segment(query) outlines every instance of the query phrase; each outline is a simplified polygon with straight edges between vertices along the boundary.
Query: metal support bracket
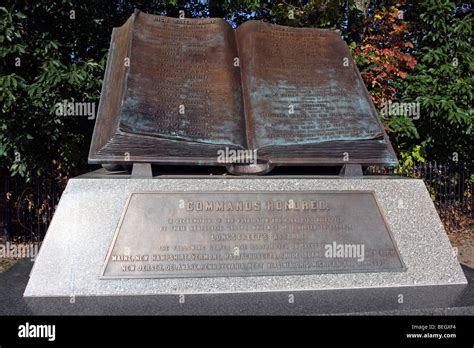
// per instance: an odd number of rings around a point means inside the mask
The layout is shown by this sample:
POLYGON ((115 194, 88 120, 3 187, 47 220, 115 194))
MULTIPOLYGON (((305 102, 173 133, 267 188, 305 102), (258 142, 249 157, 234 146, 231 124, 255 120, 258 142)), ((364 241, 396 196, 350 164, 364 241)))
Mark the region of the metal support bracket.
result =
POLYGON ((152 167, 150 163, 133 163, 132 173, 131 174, 131 178, 152 178, 153 176, 152 171, 152 167))
POLYGON ((343 165, 340 171, 339 175, 344 178, 359 178, 363 176, 362 165, 358 164, 346 164, 344 165, 343 165))

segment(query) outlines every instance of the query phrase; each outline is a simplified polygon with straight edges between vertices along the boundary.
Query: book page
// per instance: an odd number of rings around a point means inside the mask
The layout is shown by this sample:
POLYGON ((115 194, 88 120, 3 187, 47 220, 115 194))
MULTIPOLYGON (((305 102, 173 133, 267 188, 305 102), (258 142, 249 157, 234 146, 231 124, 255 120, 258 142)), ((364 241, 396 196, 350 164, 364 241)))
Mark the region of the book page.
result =
POLYGON ((179 19, 138 13, 133 25, 133 31, 126 84, 126 92, 119 126, 121 131, 181 141, 189 141, 213 144, 234 145, 241 147, 246 146, 244 119, 241 92, 240 71, 232 64, 237 54, 234 32, 230 25, 222 19, 179 19))
POLYGON ((362 80, 354 64, 347 47, 336 31, 321 29, 287 27, 254 21, 249 21, 239 27, 236 34, 240 58, 243 92, 249 147, 255 149, 267 146, 313 144, 331 141, 349 141, 382 138, 383 131, 362 80))

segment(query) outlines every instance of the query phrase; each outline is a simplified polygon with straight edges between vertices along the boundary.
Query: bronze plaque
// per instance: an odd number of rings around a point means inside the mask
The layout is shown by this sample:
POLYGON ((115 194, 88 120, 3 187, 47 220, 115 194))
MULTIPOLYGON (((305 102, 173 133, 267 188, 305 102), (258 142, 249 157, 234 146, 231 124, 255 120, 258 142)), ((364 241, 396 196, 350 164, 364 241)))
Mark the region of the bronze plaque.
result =
POLYGON ((154 278, 209 277, 283 275, 355 272, 397 272, 406 270, 373 191, 259 192, 221 192, 160 192, 132 193, 127 202, 103 267, 102 278, 154 278))

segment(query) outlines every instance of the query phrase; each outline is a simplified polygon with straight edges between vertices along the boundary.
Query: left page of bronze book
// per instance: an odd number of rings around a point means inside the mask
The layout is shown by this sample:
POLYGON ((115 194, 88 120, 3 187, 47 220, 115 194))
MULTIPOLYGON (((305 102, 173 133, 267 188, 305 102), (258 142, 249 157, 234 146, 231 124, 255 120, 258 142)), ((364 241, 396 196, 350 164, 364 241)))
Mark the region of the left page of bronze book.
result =
POLYGON ((101 98, 89 159, 90 163, 122 162, 122 158, 129 156, 128 160, 135 162, 166 163, 213 163, 217 157, 217 151, 226 147, 246 148, 245 128, 239 67, 234 64, 238 54, 233 28, 224 20, 216 18, 208 19, 182 19, 152 15, 136 11, 122 27, 114 28, 101 98))

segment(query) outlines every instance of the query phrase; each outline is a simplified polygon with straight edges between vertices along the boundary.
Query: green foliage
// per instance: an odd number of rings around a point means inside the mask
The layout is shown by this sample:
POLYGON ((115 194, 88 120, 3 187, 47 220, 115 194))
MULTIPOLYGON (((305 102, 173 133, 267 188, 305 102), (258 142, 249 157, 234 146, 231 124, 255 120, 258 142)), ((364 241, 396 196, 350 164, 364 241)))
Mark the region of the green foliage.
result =
MULTIPOLYGON (((40 175, 46 170, 61 167, 67 171, 81 162, 76 155, 84 156, 83 144, 88 142, 87 136, 94 125, 86 119, 60 117, 55 115, 55 105, 63 100, 93 102, 97 102, 101 84, 101 77, 105 63, 105 50, 79 56, 77 46, 81 38, 70 35, 75 31, 75 20, 70 18, 71 4, 68 0, 58 4, 18 4, 0 8, 0 40, 2 44, 0 51, 1 70, 0 81, 0 102, 2 106, 0 121, 0 156, 3 166, 9 168, 11 175, 18 174, 27 178, 40 175), (81 150, 72 157, 62 150, 64 146, 75 146, 80 146, 81 150)), ((90 19, 89 25, 97 25, 90 19)))
MULTIPOLYGON (((397 88, 400 82, 413 70, 417 63, 411 52, 414 46, 413 39, 409 36, 410 30, 409 24, 401 15, 401 10, 388 3, 376 7, 370 19, 370 23, 359 46, 354 42, 350 44, 354 57, 363 78, 376 108, 382 110, 387 104, 397 100, 399 92, 397 88)), ((383 115, 383 122, 396 148, 399 144, 398 140, 400 135, 407 135, 418 138, 418 132, 411 118, 389 115, 383 115)))
POLYGON ((406 175, 412 172, 415 165, 425 163, 426 161, 426 153, 421 145, 414 145, 410 149, 401 151, 399 157, 400 155, 399 163, 400 161, 400 167, 395 172, 406 175))
MULTIPOLYGON (((453 159, 453 153, 457 153, 460 161, 471 161, 474 150, 472 105, 473 67, 473 50, 470 43, 473 22, 471 14, 460 16, 455 16, 455 3, 445 0, 429 0, 421 2, 419 20, 416 24, 416 29, 419 33, 418 49, 416 53, 419 63, 411 74, 401 83, 402 99, 407 102, 416 101, 420 103, 420 119, 414 122, 429 158, 444 161, 453 159)), ((408 147, 416 141, 413 134, 407 133, 403 139, 408 147)))
POLYGON ((313 27, 338 29, 345 38, 351 35, 359 36, 363 29, 363 17, 358 9, 354 0, 334 0, 330 1, 324 0, 318 0, 298 1, 300 0, 276 1, 242 0, 219 0, 221 1, 212 1, 219 10, 211 11, 211 15, 221 16, 225 18, 235 26, 237 26, 250 19, 257 20, 262 20, 270 23, 295 27, 313 27))
POLYGON ((184 7, 187 16, 206 15, 201 12, 204 5, 187 6, 180 4, 148 2, 144 4, 140 1, 131 2, 115 1, 76 1, 72 0, 50 1, 17 1, 7 0, 0 9, 0 155, 1 167, 8 170, 11 175, 20 175, 28 179, 52 171, 62 176, 69 176, 87 169, 87 157, 94 121, 82 116, 67 117, 55 115, 56 104, 64 101, 94 103, 97 110, 112 28, 122 25, 137 6, 148 13, 178 15, 178 4, 184 7))

